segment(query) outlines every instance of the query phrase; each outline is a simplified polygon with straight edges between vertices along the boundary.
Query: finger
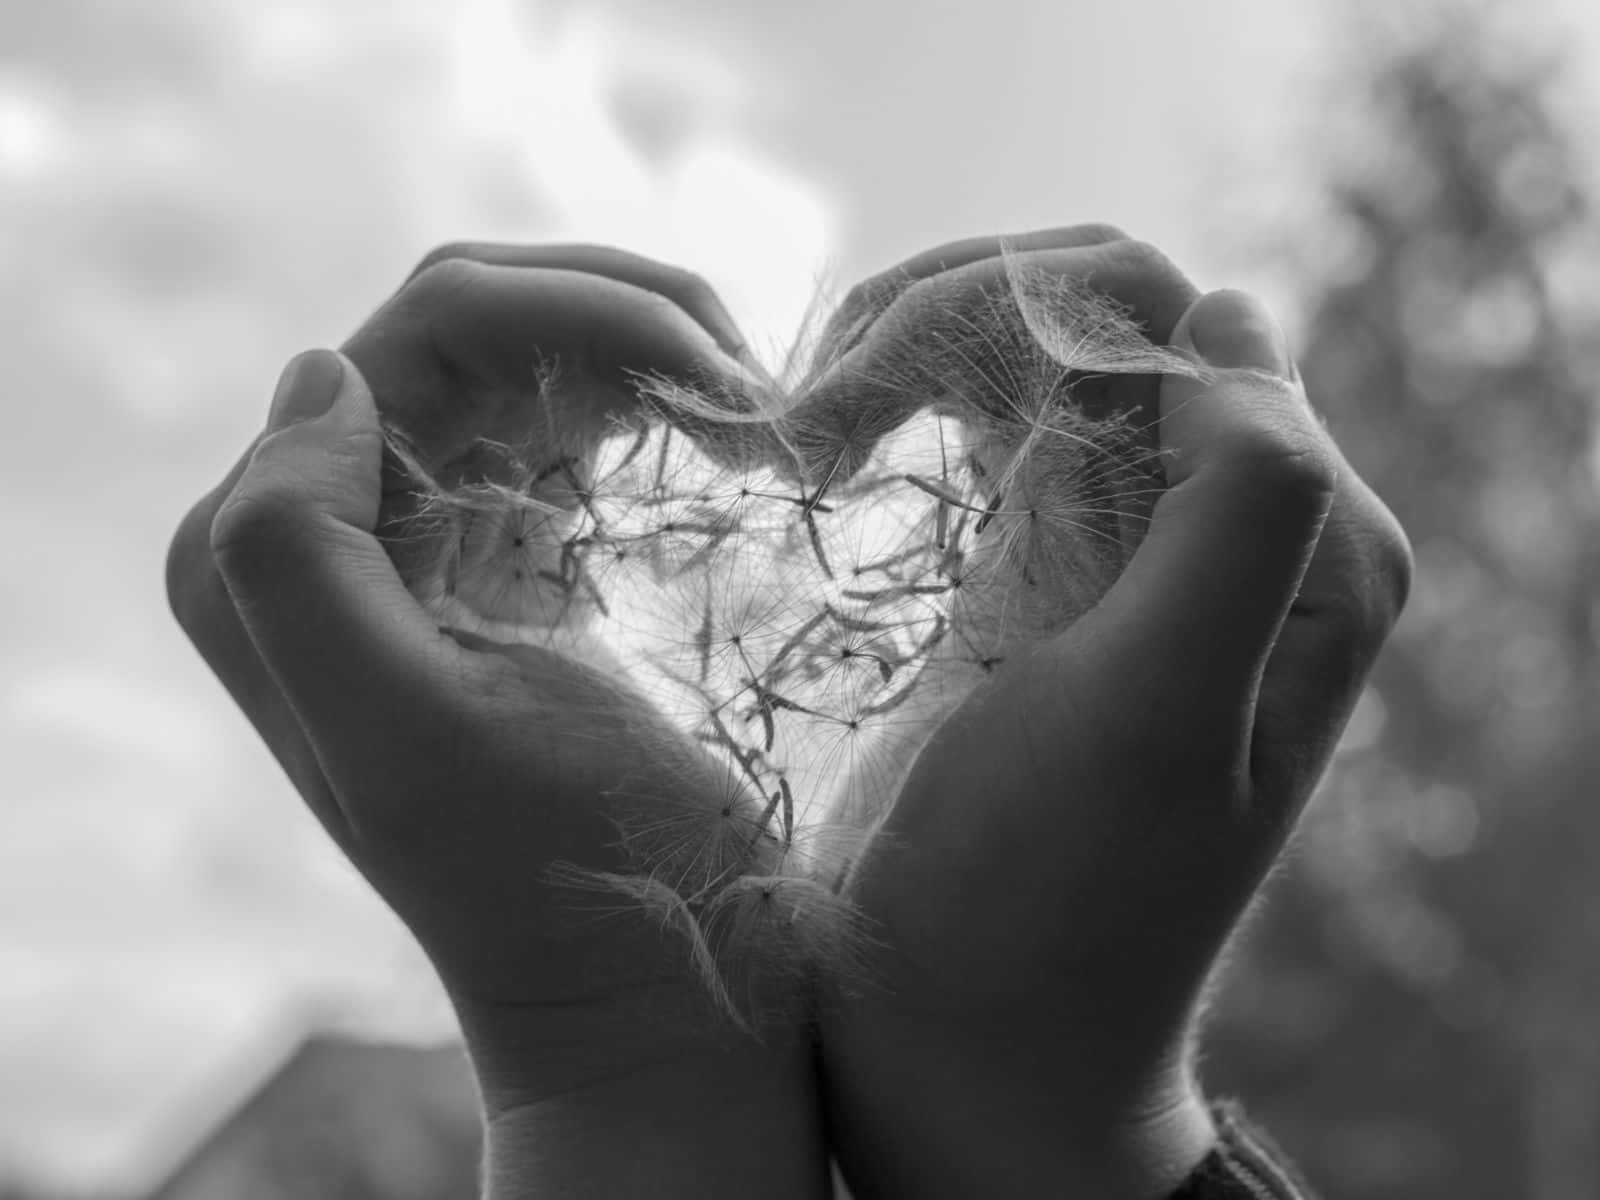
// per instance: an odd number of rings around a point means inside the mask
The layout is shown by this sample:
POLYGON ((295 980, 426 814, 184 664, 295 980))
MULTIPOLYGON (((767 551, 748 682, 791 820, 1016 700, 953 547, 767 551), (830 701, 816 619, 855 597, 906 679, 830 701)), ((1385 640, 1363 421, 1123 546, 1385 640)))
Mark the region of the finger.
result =
POLYGON ((343 346, 364 377, 387 417, 407 432, 428 465, 451 461, 484 437, 519 444, 532 428, 566 428, 577 434, 603 427, 611 415, 632 412, 637 405, 636 378, 646 374, 689 380, 713 378, 742 387, 752 378, 684 309, 657 292, 576 270, 512 267, 448 258, 419 272, 343 346), (546 388, 552 368, 559 386, 546 388))
MULTIPOLYGON (((637 410, 639 376, 666 376, 680 381, 735 380, 738 387, 753 386, 745 372, 685 310, 659 293, 602 276, 561 268, 521 267, 444 257, 423 267, 344 346, 370 385, 387 423, 405 436, 422 467, 447 489, 507 470, 508 461, 481 448, 486 444, 508 445, 533 473, 566 457, 582 458, 615 428, 613 419, 630 419, 637 410)), ((413 475, 388 455, 381 532, 406 579, 426 578, 454 531, 448 528, 423 530, 411 520, 425 500, 413 475)))
POLYGON ((254 443, 218 486, 191 508, 173 537, 166 561, 166 583, 169 605, 184 632, 250 722, 311 809, 337 843, 346 844, 349 828, 335 801, 326 778, 299 720, 265 667, 240 620, 215 561, 210 544, 210 531, 217 512, 239 483, 255 449, 254 443))
POLYGON ((463 260, 489 265, 530 269, 554 269, 584 272, 659 294, 679 306, 710 334, 723 352, 750 365, 747 345, 733 319, 706 280, 693 272, 615 248, 589 244, 529 246, 481 242, 461 242, 444 245, 426 255, 407 281, 444 261, 463 260))
MULTIPOLYGON (((793 413, 794 442, 810 457, 813 448, 804 440, 812 430, 833 431, 848 427, 852 460, 845 464, 844 479, 882 437, 900 425, 937 395, 961 395, 966 401, 1026 409, 1029 397, 1005 392, 1019 386, 1005 345, 993 345, 980 333, 958 355, 945 352, 948 333, 979 314, 999 295, 1011 293, 1013 273, 1019 268, 1084 285, 1119 304, 1152 342, 1165 343, 1198 291, 1172 262, 1148 244, 1123 240, 1067 248, 1024 251, 1009 257, 989 257, 948 269, 909 284, 809 389, 807 403, 793 413), (965 372, 971 378, 951 378, 950 372, 965 372)), ((1160 376, 1146 374, 1114 374, 1083 382, 1074 389, 1074 401, 1094 418, 1130 413, 1137 425, 1154 427, 1159 413, 1160 376)), ((822 438, 814 457, 827 462, 832 447, 822 438)))
POLYGON ((1339 463, 1291 377, 1293 371, 1285 340, 1269 312, 1246 294, 1223 290, 1201 298, 1186 312, 1172 338, 1218 368, 1213 383, 1169 375, 1161 386, 1161 442, 1167 457, 1167 488, 1155 505, 1149 531, 1124 573, 1069 640, 1074 647, 1092 646, 1120 682, 1116 694, 1140 711, 1107 714, 1109 721, 1181 729, 1194 767, 1214 773, 1244 760, 1262 671, 1303 578, 1332 502, 1339 463))
POLYGON ((880 360, 895 355, 906 340, 919 329, 944 326, 950 313, 969 313, 995 295, 1010 293, 1012 275, 1018 268, 1080 283, 1118 303, 1152 342, 1166 343, 1184 312, 1198 296, 1198 290, 1166 256, 1146 243, 1124 240, 1063 248, 1026 250, 1008 257, 996 255, 959 265, 908 283, 837 362, 836 375, 870 380, 878 373, 880 360))
POLYGON ((1128 236, 1116 227, 1103 224, 1083 224, 1007 236, 982 237, 951 242, 920 253, 852 287, 827 323, 820 341, 820 357, 842 354, 858 342, 868 326, 910 286, 939 274, 989 259, 998 259, 1007 249, 1018 252, 1067 249, 1126 240, 1128 236))
POLYGON ((1268 660, 1260 690, 1252 746, 1253 811, 1291 825, 1322 774, 1357 703, 1371 669, 1405 605, 1413 568, 1410 544, 1395 516, 1340 455, 1337 492, 1308 570, 1268 660))
POLYGON ((438 630, 405 588, 372 531, 378 517, 381 434, 370 391, 353 365, 326 351, 303 355, 291 364, 274 403, 269 428, 210 527, 210 546, 220 575, 251 643, 271 679, 296 716, 354 826, 391 791, 426 792, 426 782, 412 776, 419 755, 394 752, 467 725, 459 700, 472 696, 476 677, 468 654, 438 630))

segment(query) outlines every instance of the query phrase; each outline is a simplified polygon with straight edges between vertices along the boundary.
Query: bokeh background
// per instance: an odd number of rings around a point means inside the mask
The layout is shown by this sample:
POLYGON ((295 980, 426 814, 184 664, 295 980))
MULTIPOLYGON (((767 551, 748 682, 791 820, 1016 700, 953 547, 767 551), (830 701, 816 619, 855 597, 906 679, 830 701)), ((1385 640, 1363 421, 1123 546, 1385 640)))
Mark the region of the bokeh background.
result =
POLYGON ((1412 533, 1419 565, 1414 598, 1212 1020, 1204 1073, 1211 1089, 1241 1094, 1330 1198, 1600 1197, 1600 507, 1597 486, 1600 12, 1581 0, 1353 5, 1326 0, 919 3, 713 3, 708 0, 343 0, 9 0, 0 11, 0 534, 13 550, 0 582, 0 1197, 471 1196, 473 1112, 450 1015, 418 950, 338 858, 166 612, 161 567, 170 531, 258 429, 279 366, 302 347, 339 343, 434 244, 459 239, 608 241, 700 270, 775 359, 811 300, 941 240, 1090 220, 1110 221, 1163 248, 1203 286, 1252 287, 1281 312, 1330 427, 1412 533))

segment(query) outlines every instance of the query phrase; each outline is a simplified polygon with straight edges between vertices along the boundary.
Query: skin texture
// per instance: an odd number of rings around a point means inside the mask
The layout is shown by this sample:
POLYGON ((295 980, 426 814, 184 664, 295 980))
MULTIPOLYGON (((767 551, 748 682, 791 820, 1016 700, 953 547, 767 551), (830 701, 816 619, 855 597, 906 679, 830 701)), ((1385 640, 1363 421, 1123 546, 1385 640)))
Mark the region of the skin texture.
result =
MULTIPOLYGON (((492 1195, 825 1195, 826 1133, 858 1196, 1163 1195, 1204 1152, 1212 1135, 1186 1062, 1197 998, 1212 967, 1293 826, 1406 595, 1410 552, 1392 517, 1347 467, 1313 416, 1270 318, 1237 292, 1203 298, 1163 256, 1107 227, 1090 225, 1010 239, 1033 263, 1088 279, 1131 308, 1154 339, 1192 347, 1227 372, 1214 386, 1127 376, 1084 388, 1087 403, 1158 417, 1168 485, 1143 546, 1113 592, 1062 637, 1000 670, 933 736, 889 818, 889 832, 847 883, 885 945, 871 992, 822 997, 822 1078, 803 1035, 750 1042, 712 1020, 678 944, 641 919, 590 920, 541 880, 540 867, 561 858, 604 869, 616 854, 602 796, 626 777, 669 789, 707 787, 707 759, 635 699, 579 666, 530 647, 498 648, 437 629, 405 590, 375 534, 386 495, 373 391, 442 459, 473 438, 536 424, 530 363, 544 355, 577 365, 596 408, 625 404, 628 371, 751 373, 738 333, 704 284, 677 270, 601 247, 451 246, 431 255, 343 348, 292 363, 266 432, 180 525, 168 558, 168 593, 180 622, 337 843, 417 935, 453 996, 485 1092, 492 1195)), ((983 238, 933 250, 851 292, 824 334, 833 351, 863 367, 899 324, 1000 277, 999 242, 983 238)))
MULTIPOLYGON (((887 943, 878 987, 862 995, 833 995, 821 1011, 832 1142, 857 1196, 1165 1196, 1204 1154, 1214 1136, 1188 1062, 1197 1005, 1208 975, 1282 847, 1327 761, 1410 585, 1410 550, 1393 516, 1352 471, 1315 419, 1273 318, 1241 292, 1202 297, 1155 251, 1094 228, 1052 233, 1054 269, 1084 273, 1130 307, 1152 333, 1229 370, 1210 386, 1174 377, 1127 381, 1117 404, 1158 405, 1167 484, 1135 560, 1101 603, 1039 652, 1006 664, 939 730, 920 757, 877 843, 847 884, 887 943)), ((957 287, 988 245, 969 243, 915 260, 925 288, 957 287)))
POLYGON ((333 838, 412 930, 438 969, 466 1033, 488 1110, 492 1195, 818 1195, 827 1188, 812 1046, 780 1030, 760 1045, 715 1020, 679 943, 633 912, 598 921, 577 893, 548 886, 541 869, 560 859, 602 869, 619 866, 604 793, 646 778, 662 790, 706 788, 716 769, 641 702, 591 671, 528 646, 506 651, 438 629, 403 586, 375 533, 382 498, 381 439, 369 379, 385 381, 402 407, 436 384, 461 410, 428 432, 435 441, 526 418, 530 362, 535 352, 582 364, 584 391, 610 404, 626 371, 740 371, 716 313, 682 273, 614 252, 574 246, 518 266, 517 252, 476 247, 482 261, 445 255, 427 263, 346 344, 347 357, 313 351, 289 364, 262 438, 182 522, 168 554, 168 594, 179 621, 333 838), (604 1118, 607 1112, 649 1116, 650 1130, 604 1118))

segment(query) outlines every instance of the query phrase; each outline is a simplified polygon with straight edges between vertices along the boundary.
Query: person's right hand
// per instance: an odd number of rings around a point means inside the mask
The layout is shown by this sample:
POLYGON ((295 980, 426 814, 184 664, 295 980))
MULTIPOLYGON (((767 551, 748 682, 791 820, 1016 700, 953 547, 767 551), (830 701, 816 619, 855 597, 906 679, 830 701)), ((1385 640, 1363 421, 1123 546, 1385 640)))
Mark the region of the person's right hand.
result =
POLYGON ((682 938, 612 897, 601 914, 583 909, 583 894, 548 883, 545 869, 560 860, 598 871, 623 869, 615 825, 618 805, 703 806, 728 795, 726 772, 640 698, 592 667, 536 646, 505 646, 439 628, 409 591, 376 533, 383 496, 383 438, 375 396, 436 468, 485 435, 537 431, 535 364, 560 361, 560 402, 602 410, 634 403, 628 373, 739 375, 741 346, 721 306, 693 276, 627 254, 587 247, 456 247, 433 255, 343 348, 300 355, 283 375, 264 434, 183 521, 168 553, 168 597, 183 628, 255 727, 334 840, 417 936, 452 995, 492 1116, 575 1095, 638 1118, 633 1161, 650 1164, 649 1144, 676 1163, 700 1137, 708 1151, 727 1136, 712 1114, 749 1123, 738 1136, 774 1150, 795 1188, 814 1187, 822 1169, 807 1052, 739 1037, 709 1007, 682 938), (667 1088, 618 1093, 615 1083, 664 1076, 667 1088))

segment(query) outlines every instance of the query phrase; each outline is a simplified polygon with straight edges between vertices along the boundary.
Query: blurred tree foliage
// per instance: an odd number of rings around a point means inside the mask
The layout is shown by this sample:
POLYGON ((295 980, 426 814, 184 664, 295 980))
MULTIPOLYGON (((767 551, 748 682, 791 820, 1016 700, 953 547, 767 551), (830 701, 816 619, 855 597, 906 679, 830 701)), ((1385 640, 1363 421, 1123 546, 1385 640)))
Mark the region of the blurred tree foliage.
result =
POLYGON ((1586 1199, 1600 1196, 1600 804, 1600 521, 1595 456, 1600 327, 1591 293, 1600 279, 1600 242, 1580 160, 1554 100, 1563 78, 1560 54, 1512 35, 1486 6, 1364 46, 1347 82, 1348 151, 1325 170, 1329 224, 1313 239, 1326 260, 1299 280, 1309 316, 1301 370, 1336 439, 1409 530, 1419 561, 1413 597, 1266 912, 1238 954, 1213 1020, 1204 1073, 1211 1090, 1240 1093, 1329 1197, 1586 1199))

